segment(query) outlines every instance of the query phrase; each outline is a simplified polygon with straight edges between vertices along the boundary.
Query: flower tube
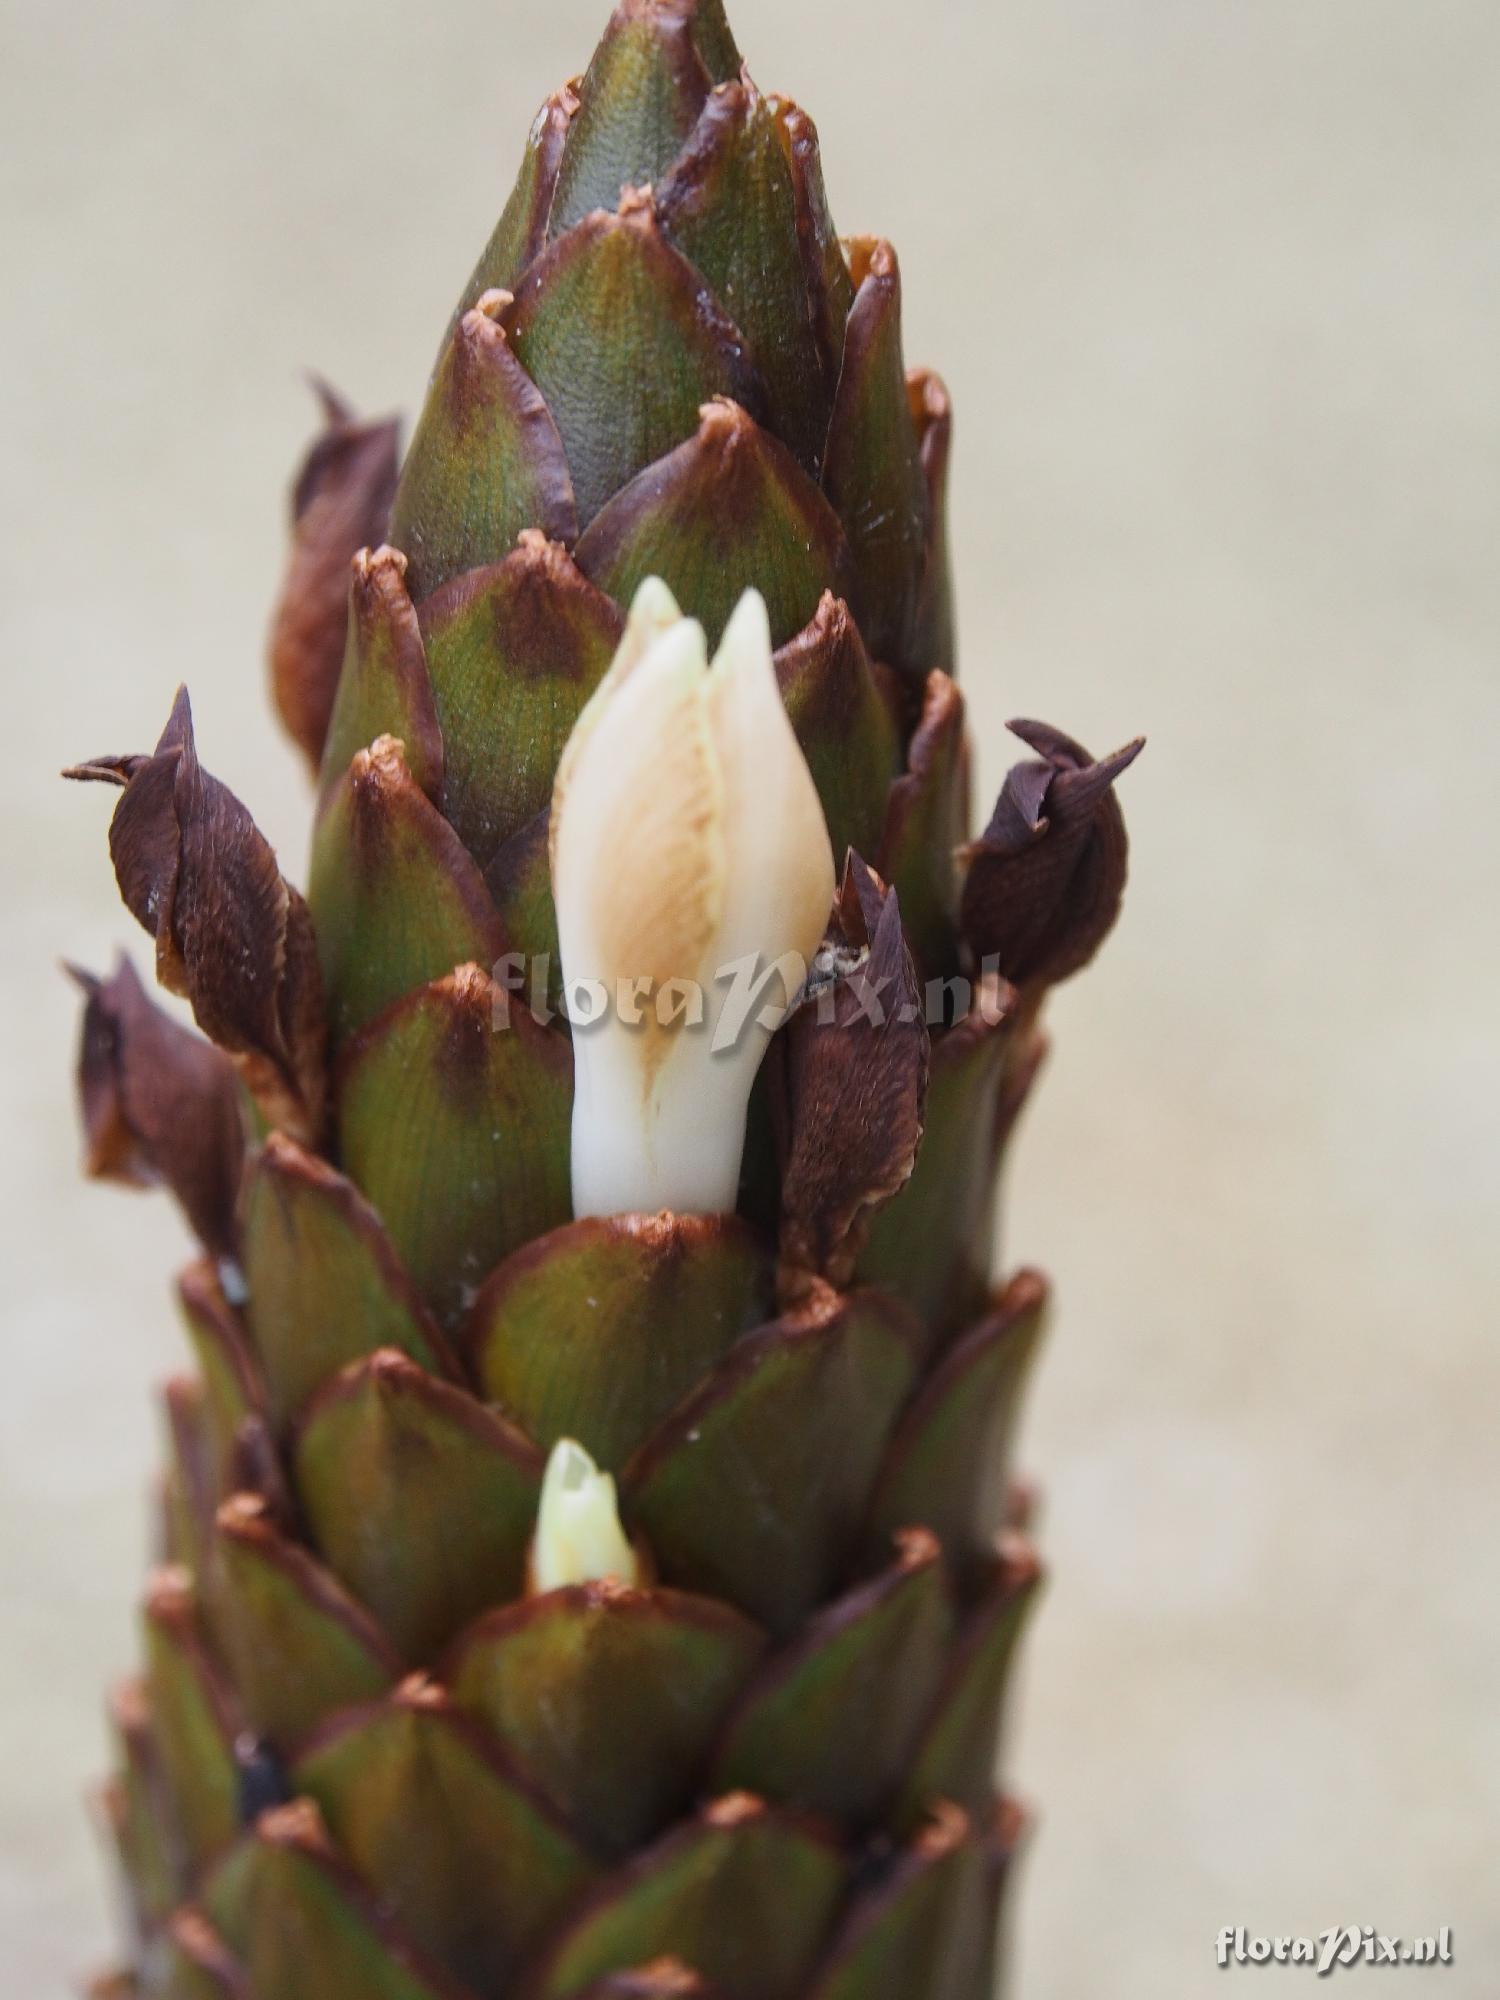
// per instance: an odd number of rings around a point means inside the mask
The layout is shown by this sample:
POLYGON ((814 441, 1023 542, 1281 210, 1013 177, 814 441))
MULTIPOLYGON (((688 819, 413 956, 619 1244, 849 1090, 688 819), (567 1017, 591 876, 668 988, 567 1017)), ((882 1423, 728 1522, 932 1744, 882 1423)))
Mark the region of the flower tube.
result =
POLYGON ((770 1038, 822 938, 834 891, 834 862, 819 798, 780 699, 764 602, 753 589, 742 597, 711 666, 701 625, 682 615, 664 584, 651 578, 640 587, 615 661, 579 719, 560 763, 553 799, 551 863, 563 974, 574 1023, 573 1202, 578 1217, 636 1211, 721 1212, 735 1207, 750 1090, 770 1038))

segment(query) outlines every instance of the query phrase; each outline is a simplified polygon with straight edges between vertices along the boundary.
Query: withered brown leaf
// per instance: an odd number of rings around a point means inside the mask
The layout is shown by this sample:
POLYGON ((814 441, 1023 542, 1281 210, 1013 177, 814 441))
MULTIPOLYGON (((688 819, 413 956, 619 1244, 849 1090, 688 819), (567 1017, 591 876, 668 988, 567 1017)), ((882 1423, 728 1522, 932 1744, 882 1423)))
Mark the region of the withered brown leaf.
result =
POLYGON ((187 691, 181 688, 153 754, 97 757, 64 773, 68 777, 113 783, 123 789, 110 826, 110 848, 123 900, 156 943, 157 976, 166 988, 187 998, 204 1033, 236 1059, 244 1080, 270 1121, 302 1139, 315 1140, 322 1122, 326 1026, 312 920, 304 900, 281 876, 273 851, 239 799, 198 763, 187 691))
POLYGON ((307 452, 294 483, 292 544, 272 623, 269 646, 272 692, 284 726, 318 772, 344 656, 350 561, 358 551, 383 542, 398 477, 398 420, 362 422, 327 384, 313 382, 324 412, 324 427, 307 452))
POLYGON ((247 1141, 233 1066, 220 1051, 174 1019, 150 999, 124 955, 107 981, 73 966, 67 970, 86 996, 78 1063, 78 1089, 86 1143, 87 1173, 137 1186, 167 1185, 205 1248, 216 1256, 233 1254, 234 1215, 247 1141))
POLYGON ((966 870, 960 909, 960 931, 976 962, 986 962, 1017 986, 1045 987, 1073 975, 1092 959, 1117 919, 1126 878, 1128 846, 1124 820, 1112 786, 1144 746, 1140 737, 1105 759, 1095 760, 1071 738, 1043 723, 1015 720, 1008 726, 1038 755, 1011 768, 984 833, 959 851, 966 870))
POLYGON ((921 986, 905 939, 897 895, 851 851, 836 903, 833 923, 802 1000, 778 1036, 778 1087, 774 1094, 783 1155, 780 1249, 782 1291, 794 1297, 818 1275, 837 1285, 848 1284, 871 1216, 904 1186, 913 1170, 923 1127, 930 1052, 921 986))

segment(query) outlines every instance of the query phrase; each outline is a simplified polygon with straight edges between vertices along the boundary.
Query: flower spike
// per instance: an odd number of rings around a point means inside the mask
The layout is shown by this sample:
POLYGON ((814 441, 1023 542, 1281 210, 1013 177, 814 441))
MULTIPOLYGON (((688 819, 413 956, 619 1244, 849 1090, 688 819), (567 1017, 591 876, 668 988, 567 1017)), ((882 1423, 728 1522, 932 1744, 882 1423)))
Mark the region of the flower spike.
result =
POLYGON ((199 764, 185 695, 149 754, 101 755, 72 773, 119 789, 109 842, 124 900, 207 1040, 151 1006, 130 973, 88 977, 80 1081, 90 1172, 171 1190, 204 1248, 179 1285, 192 1371, 172 1380, 158 1531, 177 1584, 147 1601, 147 1674, 118 1702, 107 1818, 128 1885, 127 1971, 89 1990, 110 2000, 957 2000, 992 1991, 997 1906, 1021 1816, 990 1796, 1002 1700, 1037 1571, 1011 1438, 1047 1295, 1037 1273, 998 1282, 994 1230, 1003 1157, 1044 1052, 1047 991, 1090 959, 1116 917, 1127 857, 1115 783, 1135 750, 1096 761, 1058 730, 1015 724, 1028 750, 976 838, 949 566, 950 401, 936 375, 906 366, 897 257, 881 238, 840 236, 807 114, 753 82, 718 0, 600 0, 613 13, 594 61, 542 108, 511 196, 455 305, 407 448, 333 399, 295 489, 293 546, 271 638, 272 682, 284 722, 318 777, 305 902, 239 800, 199 764))

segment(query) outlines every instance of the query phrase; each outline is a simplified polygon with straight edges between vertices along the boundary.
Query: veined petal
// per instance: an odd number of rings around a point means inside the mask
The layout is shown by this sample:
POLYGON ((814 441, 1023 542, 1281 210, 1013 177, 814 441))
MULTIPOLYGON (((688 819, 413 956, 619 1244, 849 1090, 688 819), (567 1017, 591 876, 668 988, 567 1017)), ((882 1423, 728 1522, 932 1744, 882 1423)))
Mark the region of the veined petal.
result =
MULTIPOLYGON (((655 983, 695 974, 722 921, 726 865, 721 778, 706 707, 706 657, 701 627, 682 619, 644 648, 638 660, 618 662, 598 710, 581 724, 587 731, 576 758, 566 757, 554 801, 553 863, 564 968, 613 987, 617 981, 646 978, 655 983)), ((653 1073, 661 1054, 648 1052, 640 1062, 644 1074, 653 1073)))

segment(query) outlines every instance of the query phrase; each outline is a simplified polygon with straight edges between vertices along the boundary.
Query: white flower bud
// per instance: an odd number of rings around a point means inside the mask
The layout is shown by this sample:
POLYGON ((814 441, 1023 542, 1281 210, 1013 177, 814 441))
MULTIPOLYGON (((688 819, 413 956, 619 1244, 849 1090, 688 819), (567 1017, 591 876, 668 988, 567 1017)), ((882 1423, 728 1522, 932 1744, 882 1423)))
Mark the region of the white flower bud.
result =
POLYGON ((572 1439, 560 1439, 551 1452, 543 1480, 530 1561, 530 1583, 536 1594, 609 1577, 633 1585, 639 1580, 637 1557, 622 1529, 618 1512, 614 1477, 599 1471, 589 1454, 572 1439))
POLYGON ((578 1217, 634 1211, 721 1212, 735 1208, 750 1089, 771 1034, 822 939, 835 887, 833 858, 821 805, 777 688, 765 602, 755 590, 742 597, 710 668, 702 627, 681 615, 664 583, 650 578, 638 591, 616 659, 575 726, 560 763, 551 812, 552 874, 564 981, 574 1016, 573 1205, 578 1217))

